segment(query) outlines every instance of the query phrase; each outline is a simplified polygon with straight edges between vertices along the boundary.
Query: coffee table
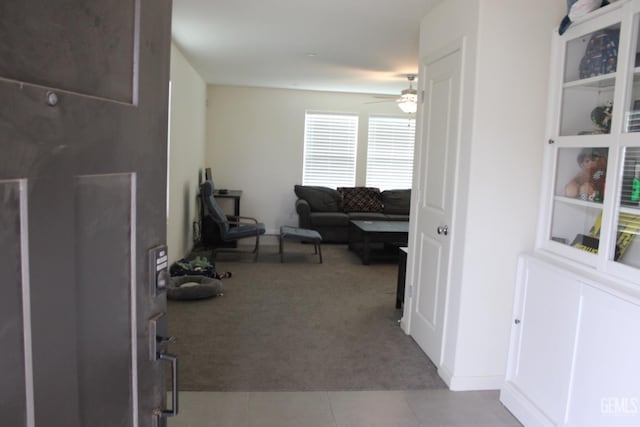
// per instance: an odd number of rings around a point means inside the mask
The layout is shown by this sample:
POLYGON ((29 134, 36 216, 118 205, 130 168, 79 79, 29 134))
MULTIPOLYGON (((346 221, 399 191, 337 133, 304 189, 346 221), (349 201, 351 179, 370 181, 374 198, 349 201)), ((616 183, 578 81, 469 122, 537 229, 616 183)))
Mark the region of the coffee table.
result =
MULTIPOLYGON (((374 221, 360 220, 351 220, 349 227, 349 249, 354 251, 360 255, 363 264, 368 265, 370 263, 372 256, 381 255, 380 253, 373 250, 373 245, 381 243, 385 246, 391 245, 395 247, 407 246, 408 239, 409 221, 390 221, 378 220, 374 221)), ((388 252, 381 254, 388 256, 388 252)), ((398 257, 396 252, 393 257, 398 257)))

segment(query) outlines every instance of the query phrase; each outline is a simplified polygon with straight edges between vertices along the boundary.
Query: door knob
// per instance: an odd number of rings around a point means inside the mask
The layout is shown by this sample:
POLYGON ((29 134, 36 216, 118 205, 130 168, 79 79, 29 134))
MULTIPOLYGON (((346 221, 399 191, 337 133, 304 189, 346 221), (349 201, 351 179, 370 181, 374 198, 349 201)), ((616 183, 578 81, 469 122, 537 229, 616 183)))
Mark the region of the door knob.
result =
POLYGON ((445 235, 445 237, 448 233, 448 226, 444 225, 446 226, 441 226, 437 227, 437 234, 441 235, 445 235))

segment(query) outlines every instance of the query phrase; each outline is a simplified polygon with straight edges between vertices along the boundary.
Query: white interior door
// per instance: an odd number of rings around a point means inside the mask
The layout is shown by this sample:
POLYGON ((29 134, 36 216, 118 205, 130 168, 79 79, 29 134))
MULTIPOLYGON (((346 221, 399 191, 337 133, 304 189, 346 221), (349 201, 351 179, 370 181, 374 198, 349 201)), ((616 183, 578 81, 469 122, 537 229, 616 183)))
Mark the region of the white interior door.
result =
POLYGON ((421 126, 417 137, 418 159, 414 190, 417 200, 412 219, 414 226, 410 249, 410 283, 413 288, 409 329, 411 335, 436 365, 440 365, 442 357, 444 322, 451 248, 451 239, 454 232, 451 221, 455 194, 455 179, 458 148, 458 136, 461 82, 461 50, 457 49, 421 63, 420 85, 424 93, 421 126))

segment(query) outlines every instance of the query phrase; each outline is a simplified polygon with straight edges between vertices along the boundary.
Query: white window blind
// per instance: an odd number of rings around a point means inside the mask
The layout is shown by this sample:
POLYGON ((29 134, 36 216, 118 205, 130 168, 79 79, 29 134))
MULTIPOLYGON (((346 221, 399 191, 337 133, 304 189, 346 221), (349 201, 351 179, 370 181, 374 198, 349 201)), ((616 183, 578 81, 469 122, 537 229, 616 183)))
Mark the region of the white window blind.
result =
POLYGON ((415 139, 415 121, 407 118, 376 116, 370 116, 369 121, 366 178, 366 185, 370 187, 377 187, 382 190, 389 189, 406 189, 412 186, 414 143, 415 139))
POLYGON ((303 166, 303 185, 318 185, 336 188, 342 186, 355 186, 356 153, 358 121, 358 116, 353 114, 339 114, 307 112, 305 118, 304 159, 303 166))

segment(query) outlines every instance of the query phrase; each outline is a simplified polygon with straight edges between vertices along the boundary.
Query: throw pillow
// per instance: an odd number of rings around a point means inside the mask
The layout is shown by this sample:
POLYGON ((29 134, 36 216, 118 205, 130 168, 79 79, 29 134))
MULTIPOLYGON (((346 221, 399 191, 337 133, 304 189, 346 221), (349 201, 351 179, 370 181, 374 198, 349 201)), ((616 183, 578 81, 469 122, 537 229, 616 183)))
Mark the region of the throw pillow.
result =
POLYGON ((342 207, 345 212, 383 212, 383 206, 379 188, 367 187, 341 187, 337 189, 342 195, 342 207))
POLYGON ((306 200, 309 204, 312 211, 319 212, 335 212, 339 211, 340 194, 338 191, 328 187, 317 186, 294 185, 294 192, 298 198, 306 200))
POLYGON ((404 189, 402 190, 386 190, 381 193, 385 214, 401 214, 408 215, 410 211, 410 205, 411 189, 404 189))

